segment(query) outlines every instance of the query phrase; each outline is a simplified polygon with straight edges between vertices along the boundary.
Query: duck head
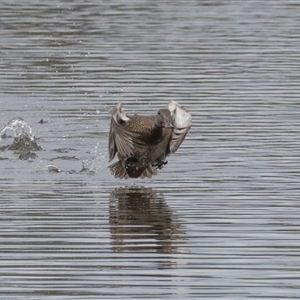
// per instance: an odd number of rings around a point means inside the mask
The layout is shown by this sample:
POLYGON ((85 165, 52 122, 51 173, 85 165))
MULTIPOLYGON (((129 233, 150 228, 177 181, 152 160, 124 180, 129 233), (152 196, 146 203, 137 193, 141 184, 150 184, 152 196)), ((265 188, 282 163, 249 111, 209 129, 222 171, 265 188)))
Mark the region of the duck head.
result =
POLYGON ((160 109, 157 114, 155 118, 155 124, 157 127, 164 128, 174 128, 173 122, 172 118, 171 113, 168 109, 160 109))

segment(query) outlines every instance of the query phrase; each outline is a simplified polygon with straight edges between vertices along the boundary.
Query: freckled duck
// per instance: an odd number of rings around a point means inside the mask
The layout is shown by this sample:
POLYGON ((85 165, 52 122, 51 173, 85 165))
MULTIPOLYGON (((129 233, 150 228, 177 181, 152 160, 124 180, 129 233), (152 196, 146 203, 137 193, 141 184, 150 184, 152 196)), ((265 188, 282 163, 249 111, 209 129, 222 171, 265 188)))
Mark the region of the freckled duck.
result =
POLYGON ((143 178, 147 177, 150 178, 157 173, 157 169, 161 169, 167 162, 165 160, 166 156, 176 151, 183 141, 191 126, 191 115, 177 102, 171 100, 165 109, 160 109, 156 115, 152 116, 142 116, 138 115, 128 116, 124 111, 121 104, 118 104, 113 108, 109 136, 109 158, 111 162, 118 152, 119 161, 109 166, 112 173, 117 178, 143 178))

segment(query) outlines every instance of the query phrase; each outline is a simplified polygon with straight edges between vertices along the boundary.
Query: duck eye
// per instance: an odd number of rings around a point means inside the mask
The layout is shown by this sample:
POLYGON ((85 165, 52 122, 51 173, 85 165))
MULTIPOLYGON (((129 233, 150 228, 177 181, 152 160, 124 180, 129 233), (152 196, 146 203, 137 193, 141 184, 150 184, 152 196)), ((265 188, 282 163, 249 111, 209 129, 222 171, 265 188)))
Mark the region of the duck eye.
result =
POLYGON ((159 115, 162 113, 158 112, 158 116, 159 115))

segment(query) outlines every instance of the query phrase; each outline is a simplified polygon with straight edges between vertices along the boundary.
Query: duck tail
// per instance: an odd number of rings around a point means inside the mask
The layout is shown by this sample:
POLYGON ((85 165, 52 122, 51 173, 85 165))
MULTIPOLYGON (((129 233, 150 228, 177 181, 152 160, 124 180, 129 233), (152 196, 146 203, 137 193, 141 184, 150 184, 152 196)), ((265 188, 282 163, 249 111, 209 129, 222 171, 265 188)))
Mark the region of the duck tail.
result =
POLYGON ((157 175, 157 168, 153 166, 142 167, 138 167, 132 164, 126 164, 126 167, 120 160, 115 163, 109 166, 111 173, 115 176, 113 177, 122 179, 135 178, 150 178, 154 175, 157 175))
POLYGON ((111 165, 107 167, 110 168, 111 173, 113 174, 115 178, 126 179, 130 178, 129 177, 129 176, 126 169, 121 162, 122 161, 118 161, 115 163, 111 164, 111 165))
POLYGON ((153 174, 154 175, 157 175, 157 169, 155 167, 149 166, 141 173, 140 177, 143 178, 151 178, 153 174))

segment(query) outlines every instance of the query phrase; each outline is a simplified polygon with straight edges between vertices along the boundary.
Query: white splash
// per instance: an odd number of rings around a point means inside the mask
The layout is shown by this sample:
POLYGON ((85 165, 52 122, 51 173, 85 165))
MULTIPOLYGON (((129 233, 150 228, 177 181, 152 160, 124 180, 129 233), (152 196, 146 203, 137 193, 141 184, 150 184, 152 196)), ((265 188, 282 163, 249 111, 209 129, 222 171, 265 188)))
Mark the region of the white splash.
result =
POLYGON ((2 139, 7 129, 8 130, 13 130, 14 132, 14 138, 19 138, 22 136, 24 136, 29 137, 33 142, 35 139, 35 138, 31 127, 21 118, 15 118, 17 119, 13 119, 8 122, 3 129, 0 134, 0 140, 2 139))

